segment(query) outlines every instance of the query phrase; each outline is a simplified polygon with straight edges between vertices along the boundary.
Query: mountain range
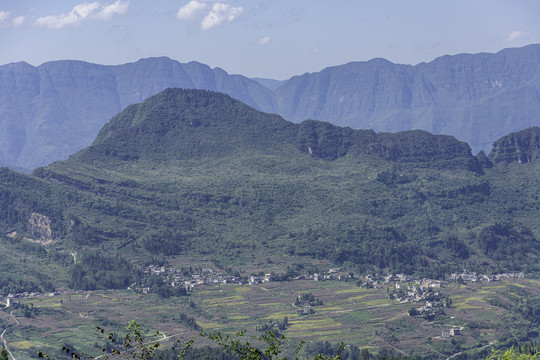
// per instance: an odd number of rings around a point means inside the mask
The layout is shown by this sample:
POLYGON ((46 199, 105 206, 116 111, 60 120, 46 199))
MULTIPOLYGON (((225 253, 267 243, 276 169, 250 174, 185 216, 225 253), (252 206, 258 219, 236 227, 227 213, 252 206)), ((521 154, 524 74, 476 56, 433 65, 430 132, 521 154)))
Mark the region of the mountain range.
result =
POLYGON ((239 75, 231 75, 218 68, 213 69, 197 62, 182 63, 166 58, 152 58, 118 66, 105 66, 76 61, 54 61, 35 67, 23 62, 0 66, 0 165, 27 171, 63 159, 90 144, 101 128, 110 118, 130 105, 170 87, 195 88, 223 92, 261 111, 279 114, 289 121, 298 122, 308 119, 328 121, 336 125, 390 132, 419 129, 433 133, 451 135, 469 144, 475 153, 481 150, 489 152, 492 143, 503 135, 540 124, 540 45, 531 45, 522 48, 506 49, 494 54, 465 54, 441 57, 431 62, 413 66, 396 64, 383 59, 349 63, 281 81, 269 79, 252 79, 239 75))

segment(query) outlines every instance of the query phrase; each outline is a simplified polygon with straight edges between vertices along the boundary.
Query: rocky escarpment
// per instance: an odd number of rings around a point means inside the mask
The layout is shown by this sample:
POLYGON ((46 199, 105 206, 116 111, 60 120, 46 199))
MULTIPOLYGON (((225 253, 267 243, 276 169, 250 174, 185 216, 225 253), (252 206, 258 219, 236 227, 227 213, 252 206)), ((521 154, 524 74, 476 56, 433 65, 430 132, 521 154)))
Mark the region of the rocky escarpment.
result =
POLYGON ((492 151, 489 155, 489 159, 494 163, 508 163, 512 162, 525 163, 531 162, 538 158, 540 151, 540 127, 532 127, 521 131, 509 134, 501 138, 494 143, 492 151))
POLYGON ((396 133, 377 133, 371 130, 353 130, 347 127, 343 128, 328 123, 310 120, 299 124, 297 139, 299 149, 314 156, 329 160, 333 160, 351 153, 375 155, 386 160, 400 162, 414 162, 428 164, 435 167, 448 168, 459 168, 478 171, 482 168, 477 159, 471 153, 470 147, 465 143, 458 140, 451 136, 441 135, 435 135, 419 130, 404 131, 396 133))
POLYGON ((29 218, 28 225, 30 232, 35 239, 46 242, 52 241, 54 239, 53 232, 51 227, 52 223, 50 219, 46 216, 38 213, 31 213, 29 218))

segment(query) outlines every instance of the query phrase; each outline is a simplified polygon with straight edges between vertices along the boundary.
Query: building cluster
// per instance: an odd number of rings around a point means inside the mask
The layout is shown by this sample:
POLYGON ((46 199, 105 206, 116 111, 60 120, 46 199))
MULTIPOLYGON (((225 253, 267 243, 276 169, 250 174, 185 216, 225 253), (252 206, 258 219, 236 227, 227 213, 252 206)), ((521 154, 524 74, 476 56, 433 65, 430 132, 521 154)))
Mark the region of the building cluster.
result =
POLYGON ((311 274, 307 277, 303 275, 297 277, 294 279, 307 279, 305 278, 311 279, 315 281, 319 281, 334 280, 343 281, 348 279, 351 277, 350 274, 345 273, 341 268, 332 268, 327 271, 323 273, 315 273, 311 274))
POLYGON ((525 274, 521 272, 517 273, 504 273, 495 275, 483 274, 478 274, 475 272, 467 272, 465 271, 459 274, 454 273, 449 276, 446 280, 452 281, 475 282, 481 282, 485 281, 486 282, 499 281, 505 278, 519 278, 523 279, 525 274))
MULTIPOLYGON (((243 282, 240 277, 222 273, 211 269, 201 269, 190 274, 186 274, 176 268, 161 266, 150 265, 142 272, 147 275, 156 275, 165 278, 172 288, 183 287, 188 291, 192 291, 195 287, 210 284, 242 284, 243 282)), ((149 287, 144 287, 140 289, 143 293, 147 293, 151 291, 149 287)), ((265 281, 270 281, 269 279, 265 281)))
POLYGON ((9 296, 5 297, 0 296, 0 304, 2 304, 6 307, 10 307, 19 304, 19 303, 21 299, 38 297, 39 296, 46 296, 53 297, 59 295, 59 292, 55 291, 44 294, 37 292, 25 292, 13 294, 9 294, 7 295, 9 296))
MULTIPOLYGON (((184 287, 188 292, 199 286, 213 284, 240 284, 254 285, 274 281, 272 274, 263 274, 246 277, 236 276, 211 269, 199 269, 186 273, 180 270, 170 267, 150 265, 143 272, 148 275, 157 275, 165 278, 171 287, 184 287)), ((441 287, 441 281, 398 273, 384 276, 366 275, 357 281, 359 285, 374 288, 381 288, 393 282, 397 290, 403 289, 395 299, 401 302, 425 301, 425 293, 430 289, 437 289, 441 287), (414 285, 408 285, 404 288, 404 283, 414 283, 414 285)), ((524 273, 506 273, 495 275, 480 274, 464 271, 465 272, 451 274, 446 280, 451 281, 475 282, 486 281, 498 281, 504 278, 524 278, 524 273)), ((355 278, 352 274, 344 272, 341 268, 332 268, 324 272, 319 272, 306 275, 298 275, 292 280, 300 280, 307 279, 317 281, 343 281, 355 278)), ((143 292, 150 292, 150 287, 137 289, 143 292)))
POLYGON ((249 285, 253 285, 262 283, 269 282, 273 281, 272 274, 266 274, 263 276, 250 276, 248 282, 249 285))
POLYGON ((439 298, 443 295, 438 291, 429 291, 434 287, 440 287, 440 282, 435 286, 426 286, 421 284, 409 285, 398 283, 395 284, 395 288, 397 291, 392 292, 394 300, 401 303, 426 301, 427 306, 431 307, 437 304, 428 302, 428 298, 439 298))

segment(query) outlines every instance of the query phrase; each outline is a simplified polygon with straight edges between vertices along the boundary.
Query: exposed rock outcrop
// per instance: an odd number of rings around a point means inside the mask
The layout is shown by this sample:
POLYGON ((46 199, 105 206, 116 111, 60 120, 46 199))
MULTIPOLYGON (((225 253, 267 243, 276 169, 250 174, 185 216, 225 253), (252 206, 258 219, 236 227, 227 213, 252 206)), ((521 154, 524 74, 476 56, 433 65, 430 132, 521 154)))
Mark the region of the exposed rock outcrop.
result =
POLYGON ((54 240, 53 232, 51 227, 52 223, 50 219, 46 216, 38 213, 31 213, 29 220, 29 229, 33 237, 42 241, 50 241, 54 240))
POLYGON ((512 162, 525 163, 531 162, 537 159, 540 153, 540 127, 532 127, 521 131, 509 134, 501 138, 494 143, 492 151, 490 152, 489 159, 494 163, 508 163, 512 162))

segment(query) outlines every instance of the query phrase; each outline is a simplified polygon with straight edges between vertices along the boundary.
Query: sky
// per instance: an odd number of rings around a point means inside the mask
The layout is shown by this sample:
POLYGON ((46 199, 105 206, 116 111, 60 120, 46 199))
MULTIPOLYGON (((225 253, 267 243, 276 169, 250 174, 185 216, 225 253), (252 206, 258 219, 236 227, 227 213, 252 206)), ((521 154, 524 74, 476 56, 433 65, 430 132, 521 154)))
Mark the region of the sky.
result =
POLYGON ((36 66, 48 61, 69 59, 109 65, 121 64, 149 57, 166 56, 181 62, 197 61, 213 67, 219 67, 232 74, 283 80, 293 76, 355 61, 365 61, 375 58, 385 58, 395 63, 416 65, 421 62, 428 62, 440 56, 463 53, 496 52, 504 48, 540 43, 540 0, 270 0, 101 0, 84 2, 79 0, 0 0, 0 64, 24 61, 36 66))

